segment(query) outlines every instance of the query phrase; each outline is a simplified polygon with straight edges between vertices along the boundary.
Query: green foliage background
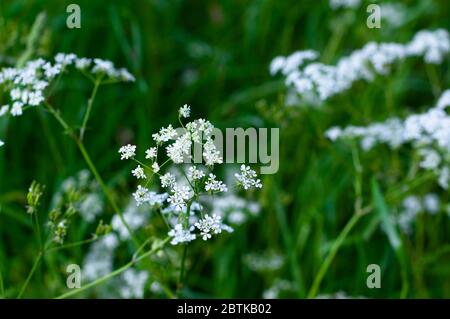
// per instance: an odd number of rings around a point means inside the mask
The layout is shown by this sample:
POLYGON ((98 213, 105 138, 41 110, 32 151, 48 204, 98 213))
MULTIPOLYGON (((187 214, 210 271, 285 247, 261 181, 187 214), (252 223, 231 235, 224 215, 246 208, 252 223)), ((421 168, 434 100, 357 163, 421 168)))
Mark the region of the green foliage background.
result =
MULTIPOLYGON (((150 0, 128 1, 77 0, 82 12, 82 29, 67 29, 66 24, 66 6, 74 1, 52 1, 0 0, 0 55, 6 58, 0 62, 5 67, 23 54, 30 29, 37 15, 44 11, 47 17, 33 56, 51 57, 58 52, 73 52, 80 56, 105 58, 129 69, 138 78, 134 84, 121 84, 102 88, 95 102, 86 137, 86 144, 99 170, 121 204, 125 205, 134 186, 129 174, 132 165, 120 161, 117 152, 119 146, 131 142, 143 148, 151 143, 151 134, 174 120, 179 107, 185 103, 193 106, 193 117, 206 117, 219 127, 280 127, 280 171, 276 174, 263 177, 264 189, 257 197, 263 208, 260 217, 241 227, 232 235, 218 239, 213 244, 195 243, 189 253, 192 261, 186 281, 185 297, 259 297, 278 277, 294 282, 297 290, 281 297, 306 297, 313 281, 331 248, 353 214, 355 202, 354 183, 358 179, 352 160, 352 146, 330 143, 322 133, 333 125, 366 124, 395 115, 401 116, 426 109, 450 83, 449 58, 441 66, 428 68, 419 60, 409 60, 394 67, 392 75, 378 78, 372 83, 356 83, 351 90, 328 101, 319 109, 283 106, 285 92, 282 80, 270 77, 268 69, 272 57, 303 49, 314 49, 321 52, 321 61, 332 63, 370 41, 407 42, 420 29, 450 28, 450 1, 401 1, 409 8, 408 21, 398 29, 367 29, 365 5, 354 13, 330 10, 328 1, 269 0, 251 1, 150 0), (242 261, 245 253, 272 249, 286 256, 283 268, 275 273, 257 274, 249 270, 242 261)), ((319 290, 321 294, 343 291, 353 296, 392 298, 403 297, 450 297, 450 226, 448 217, 442 212, 438 217, 418 219, 418 232, 412 237, 402 237, 401 252, 394 250, 380 226, 382 212, 397 207, 401 198, 384 202, 383 193, 404 181, 411 157, 409 150, 394 152, 382 147, 367 154, 359 154, 362 165, 362 205, 376 208, 360 219, 343 242, 324 277, 319 290), (382 289, 368 289, 366 267, 373 263, 380 264, 382 271, 382 289)), ((47 113, 29 111, 19 118, 0 121, 1 138, 8 142, 0 151, 0 266, 5 288, 5 297, 14 297, 25 279, 35 257, 37 246, 24 206, 26 191, 33 179, 46 185, 46 202, 42 206, 45 212, 50 197, 62 180, 86 167, 76 147, 47 113)), ((65 289, 65 265, 82 260, 85 249, 81 248, 53 256, 31 281, 25 297, 54 297, 65 289)), ((82 117, 91 88, 88 82, 72 76, 65 78, 53 100, 71 124, 78 123, 82 117)), ((433 182, 426 182, 413 190, 414 195, 436 190, 443 202, 448 202, 448 194, 439 190, 433 182)), ((79 236, 90 233, 78 220, 79 236)), ((103 217, 107 221, 113 214, 107 205, 103 217)), ((92 292, 80 296, 96 297, 92 292)), ((175 264, 166 271, 176 271, 175 264)))

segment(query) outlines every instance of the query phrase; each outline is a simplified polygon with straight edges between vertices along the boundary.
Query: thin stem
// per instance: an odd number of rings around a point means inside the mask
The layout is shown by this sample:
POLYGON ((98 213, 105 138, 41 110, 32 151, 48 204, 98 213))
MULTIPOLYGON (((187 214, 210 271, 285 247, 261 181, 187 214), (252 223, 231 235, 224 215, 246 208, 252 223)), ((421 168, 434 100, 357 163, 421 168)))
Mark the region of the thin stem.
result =
POLYGON ((37 257, 31 270, 28 275, 26 280, 19 293, 17 297, 19 299, 21 298, 27 287, 40 262, 42 258, 43 254, 42 251, 40 251, 37 257))
POLYGON ((84 159, 97 181, 100 185, 110 204, 115 212, 119 217, 122 223, 125 227, 129 233, 136 247, 139 247, 139 242, 134 236, 129 226, 125 220, 112 195, 98 172, 89 155, 82 141, 79 140, 65 120, 60 116, 59 112, 55 110, 51 104, 46 101, 45 104, 50 113, 51 113, 64 129, 76 143, 84 159))
POLYGON ((319 271, 314 279, 313 284, 308 294, 308 298, 313 298, 316 296, 322 280, 324 277, 334 258, 342 244, 347 237, 350 232, 359 220, 363 215, 355 213, 348 222, 335 241, 332 246, 320 268, 319 271))
POLYGON ((170 238, 166 238, 159 246, 155 247, 143 254, 137 258, 133 259, 129 262, 121 267, 110 273, 102 277, 97 279, 82 287, 71 291, 56 297, 55 299, 64 299, 75 295, 89 289, 102 283, 122 273, 143 259, 155 253, 163 247, 167 243, 170 238))
POLYGON ((178 280, 177 287, 176 296, 179 297, 179 294, 183 284, 183 279, 185 267, 185 263, 186 259, 187 251, 188 244, 184 244, 182 257, 181 264, 180 272, 178 280))
POLYGON ((0 296, 3 297, 5 296, 4 286, 4 282, 2 273, 2 269, 0 267, 0 296))
POLYGON ((87 124, 87 123, 89 119, 93 104, 93 102, 95 99, 98 89, 99 86, 101 82, 101 78, 100 78, 95 81, 93 90, 89 99, 85 115, 83 119, 82 126, 81 126, 79 139, 82 141, 83 140, 87 124))
POLYGON ((53 252, 65 249, 70 248, 81 246, 92 242, 98 239, 98 237, 95 237, 91 238, 84 240, 59 246, 50 248, 45 251, 47 253, 53 252))
POLYGON ((91 170, 104 193, 107 197, 112 207, 115 212, 119 217, 122 223, 127 230, 136 247, 140 246, 139 242, 133 233, 127 222, 125 220, 122 213, 118 207, 111 193, 107 187, 103 180, 99 174, 88 153, 84 146, 83 142, 77 139, 76 143, 82 155, 90 169, 91 170))
POLYGON ((38 241, 40 249, 42 250, 43 248, 41 236, 41 233, 39 221, 37 214, 37 212, 34 212, 33 215, 34 215, 34 219, 36 224, 36 234, 38 241))
MULTIPOLYGON (((185 266, 186 257, 187 253, 187 246, 188 246, 185 242, 183 249, 182 257, 179 276, 176 291, 176 296, 179 297, 179 294, 181 287, 182 289, 185 266)), ((188 227, 190 211, 192 202, 190 202, 187 207, 186 214, 185 223, 185 227, 188 227)))

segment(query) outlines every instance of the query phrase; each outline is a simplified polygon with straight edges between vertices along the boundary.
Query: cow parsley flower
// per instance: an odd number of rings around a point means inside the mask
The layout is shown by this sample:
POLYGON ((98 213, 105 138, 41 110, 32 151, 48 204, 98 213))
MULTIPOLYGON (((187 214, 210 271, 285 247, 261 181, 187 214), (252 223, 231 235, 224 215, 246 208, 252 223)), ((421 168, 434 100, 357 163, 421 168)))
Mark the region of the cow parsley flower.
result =
POLYGON ((157 154, 157 150, 156 147, 152 147, 148 149, 145 152, 146 156, 144 157, 147 159, 151 159, 156 158, 157 154))
POLYGON ((383 122, 360 127, 356 126, 349 126, 345 128, 330 128, 325 135, 334 141, 338 139, 359 139, 363 149, 367 151, 371 149, 378 144, 385 144, 394 149, 406 144, 411 144, 421 157, 420 167, 429 170, 434 171, 438 177, 439 186, 448 189, 450 158, 450 117, 446 112, 446 108, 450 106, 450 89, 444 92, 435 106, 424 113, 409 115, 406 119, 402 120, 398 118, 391 118, 383 122))
MULTIPOLYGON (((173 245, 190 242, 195 239, 197 234, 205 240, 222 231, 233 232, 232 228, 222 222, 223 215, 217 214, 206 214, 207 207, 202 203, 208 203, 206 197, 229 191, 225 182, 219 180, 214 172, 215 166, 223 163, 222 155, 214 143, 213 136, 214 126, 208 121, 204 119, 197 119, 184 124, 180 121, 189 115, 190 107, 186 105, 179 112, 180 127, 175 128, 171 125, 164 127, 152 136, 156 145, 147 149, 145 158, 151 163, 141 162, 135 158, 137 148, 133 145, 122 146, 119 152, 122 159, 130 159, 138 163, 138 167, 132 171, 133 176, 144 180, 146 184, 138 185, 133 195, 137 206, 150 203, 157 194, 149 190, 154 186, 154 178, 166 192, 165 196, 161 196, 157 206, 165 221, 171 228, 169 234, 173 245), (168 158, 164 161, 158 161, 157 153, 160 148, 166 149, 161 155, 168 158), (153 171, 154 175, 144 175, 144 169, 153 171), (191 163, 194 158, 196 165, 184 166, 187 161, 191 163), (171 162, 172 164, 169 172, 165 166, 171 162), (195 147, 201 145, 202 151, 196 151, 195 147)), ((241 185, 245 189, 262 187, 261 181, 257 177, 257 173, 244 165, 241 172, 238 176, 238 186, 241 185)), ((215 207, 213 212, 220 212, 215 207)))
POLYGON ((393 43, 378 43, 370 42, 361 49, 355 51, 348 56, 341 58, 336 65, 328 65, 316 62, 306 64, 305 60, 315 60, 319 55, 314 51, 308 50, 295 52, 288 56, 279 56, 274 58, 270 65, 270 73, 274 75, 281 72, 285 79, 285 83, 288 88, 309 101, 317 104, 317 100, 323 101, 337 94, 350 89, 354 82, 361 80, 372 82, 377 74, 386 75, 390 72, 390 68, 393 64, 410 57, 422 57, 426 63, 435 64, 440 64, 450 52, 450 36, 447 30, 443 29, 432 31, 425 30, 418 32, 410 42, 405 44, 393 43))
POLYGON ((359 7, 361 0, 329 0, 329 4, 332 9, 335 10, 339 9, 340 8, 350 8, 354 9, 358 7, 359 7))
POLYGON ((176 181, 175 177, 172 173, 168 172, 160 177, 161 182, 161 186, 164 188, 173 188, 173 185, 174 187, 176 181))
POLYGON ((191 109, 189 105, 185 104, 179 109, 179 113, 180 117, 187 118, 190 116, 191 109))
POLYGON ((240 173, 236 173, 235 176, 236 178, 245 190, 247 190, 251 188, 262 188, 261 180, 257 178, 257 176, 256 172, 249 167, 250 166, 241 165, 240 169, 240 173))
POLYGON ((146 177, 146 176, 143 169, 139 164, 133 171, 132 169, 132 175, 139 179, 145 179, 146 177))
POLYGON ((194 166, 190 166, 188 172, 188 177, 192 179, 194 181, 202 179, 205 175, 204 171, 203 171, 199 169, 194 166))
POLYGON ((44 103, 47 97, 46 89, 52 84, 56 77, 60 75, 65 71, 74 70, 80 70, 91 79, 94 78, 101 83, 106 80, 123 81, 134 81, 134 77, 129 72, 124 69, 115 69, 112 62, 103 60, 95 59, 94 67, 91 67, 91 59, 78 57, 72 53, 57 53, 52 61, 48 61, 41 58, 29 61, 22 67, 18 68, 3 68, 0 72, 0 84, 5 90, 10 99, 9 103, 10 107, 3 107, 0 112, 3 116, 9 111, 12 116, 21 116, 24 110, 30 107, 36 107, 44 103))
POLYGON ((227 187, 222 181, 216 180, 216 176, 214 174, 210 173, 208 176, 208 178, 205 184, 205 190, 208 192, 227 192, 227 187))
POLYGON ((173 245, 177 245, 181 243, 184 243, 189 242, 195 240, 196 236, 196 235, 192 233, 193 228, 191 226, 191 228, 187 230, 183 229, 183 228, 182 224, 176 224, 174 228, 169 231, 168 236, 172 237, 171 244, 173 245))
POLYGON ((128 159, 134 157, 136 154, 136 146, 134 145, 129 144, 121 147, 120 148, 118 152, 121 154, 121 160, 126 159, 128 159))
POLYGON ((202 239, 206 241, 212 237, 212 235, 219 234, 220 234, 223 228, 222 222, 222 218, 220 216, 216 215, 208 216, 210 215, 205 215, 202 219, 195 223, 195 228, 199 229, 202 239))
POLYGON ((159 164, 156 162, 155 161, 152 165, 152 169, 154 173, 158 173, 160 169, 159 164))
POLYGON ((168 201, 174 209, 176 211, 181 211, 185 209, 187 205, 188 200, 190 200, 193 196, 192 192, 190 188, 186 186, 175 185, 172 190, 172 192, 168 199, 168 201))

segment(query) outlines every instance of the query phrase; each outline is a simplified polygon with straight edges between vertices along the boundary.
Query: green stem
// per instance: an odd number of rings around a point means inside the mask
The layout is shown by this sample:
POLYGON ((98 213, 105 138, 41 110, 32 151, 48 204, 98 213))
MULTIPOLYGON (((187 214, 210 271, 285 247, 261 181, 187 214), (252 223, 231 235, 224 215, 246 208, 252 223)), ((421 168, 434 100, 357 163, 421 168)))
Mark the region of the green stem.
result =
POLYGON ((36 224, 36 234, 40 249, 42 250, 43 248, 41 236, 40 226, 39 221, 39 219, 37 215, 37 211, 33 213, 35 222, 36 224))
POLYGON ((26 280, 19 293, 17 297, 17 299, 20 299, 25 291, 27 286, 28 286, 29 282, 30 281, 38 266, 42 258, 43 254, 44 253, 40 252, 39 253, 30 272, 29 273, 26 280))
POLYGON ((127 230, 136 247, 140 246, 139 242, 133 233, 127 222, 125 220, 122 213, 118 207, 111 193, 108 188, 99 174, 88 153, 84 145, 81 140, 75 139, 76 143, 85 161, 94 175, 96 179, 103 191, 115 212, 119 217, 122 223, 127 230))
POLYGON ((46 254, 47 253, 53 252, 69 248, 71 248, 87 244, 92 242, 98 239, 99 238, 93 237, 95 238, 91 238, 84 240, 59 246, 50 248, 46 250, 46 254))
POLYGON ((181 263, 180 272, 178 280, 177 287, 176 296, 179 297, 179 294, 183 284, 183 280, 185 268, 185 263, 186 259, 187 251, 188 244, 184 244, 183 250, 181 263))
POLYGON ((81 142, 83 140, 87 124, 87 123, 89 119, 93 104, 93 102, 95 99, 98 89, 99 86, 101 82, 101 79, 96 79, 92 93, 90 98, 89 98, 87 107, 85 115, 83 119, 82 126, 81 126, 79 138, 81 142))
POLYGON ((2 273, 2 269, 0 267, 0 297, 2 297, 2 299, 5 295, 4 286, 4 282, 2 273))
POLYGON ((132 233, 131 229, 125 220, 112 195, 98 172, 87 151, 82 141, 75 135, 70 127, 67 123, 61 116, 58 111, 56 111, 50 103, 46 102, 44 103, 49 111, 55 118, 75 142, 81 152, 84 159, 102 189, 114 211, 119 217, 122 223, 125 227, 129 233, 131 238, 136 246, 139 247, 139 242, 132 233))
POLYGON ((55 299, 64 299, 70 297, 87 290, 104 282, 122 273, 143 259, 155 253, 163 247, 167 243, 170 238, 166 238, 158 247, 155 247, 143 254, 137 258, 133 259, 129 262, 121 267, 110 273, 80 288, 71 291, 56 297, 55 299))
POLYGON ((315 278, 308 294, 308 298, 313 298, 317 295, 321 282, 329 268, 333 260, 345 239, 356 224, 363 215, 361 214, 355 213, 348 222, 335 241, 332 246, 318 272, 315 278))

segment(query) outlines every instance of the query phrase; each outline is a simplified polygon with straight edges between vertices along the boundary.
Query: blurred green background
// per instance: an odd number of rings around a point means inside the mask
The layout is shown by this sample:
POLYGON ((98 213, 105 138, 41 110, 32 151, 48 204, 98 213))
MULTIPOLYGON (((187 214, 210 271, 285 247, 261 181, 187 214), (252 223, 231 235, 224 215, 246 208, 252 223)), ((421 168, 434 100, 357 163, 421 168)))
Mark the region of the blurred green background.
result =
MULTIPOLYGON (((25 49, 27 36, 36 17, 41 11, 47 14, 36 55, 49 59, 59 52, 106 59, 129 69, 137 78, 135 83, 103 87, 95 102, 86 137, 86 145, 104 178, 122 204, 126 203, 134 186, 128 174, 132 166, 119 161, 117 149, 126 142, 141 145, 141 153, 151 142, 151 135, 161 127, 174 122, 179 107, 187 102, 193 108, 193 117, 207 118, 219 127, 280 127, 280 169, 277 174, 263 177, 264 188, 257 198, 262 207, 261 215, 235 232, 207 246, 200 243, 190 250, 191 258, 203 260, 191 267, 186 281, 188 297, 259 297, 279 278, 293 283, 293 288, 280 297, 305 297, 326 255, 353 213, 355 199, 353 185, 355 176, 350 146, 329 143, 324 136, 324 131, 333 125, 365 124, 426 109, 450 83, 449 59, 431 71, 437 75, 439 86, 432 88, 425 64, 417 59, 396 65, 391 76, 378 78, 372 83, 356 83, 352 89, 326 102, 320 109, 283 106, 285 88, 282 80, 270 76, 268 69, 271 59, 279 54, 286 55, 296 50, 313 49, 322 53, 320 61, 332 63, 370 41, 386 41, 407 42, 420 29, 450 28, 450 1, 400 1, 408 9, 407 22, 396 28, 367 29, 365 4, 355 11, 332 11, 327 1, 270 0, 250 1, 151 0, 145 1, 76 1, 81 6, 81 29, 68 29, 66 7, 75 1, 22 1, 0 0, 0 53, 2 66, 12 65, 25 49), (284 256, 283 268, 270 272, 254 273, 242 262, 246 253, 272 251, 284 256)), ((405 288, 407 297, 450 297, 450 226, 444 213, 439 221, 423 219, 423 238, 402 238, 405 256, 399 259, 379 225, 379 216, 373 212, 361 219, 344 242, 330 266, 319 289, 320 294, 333 294, 341 290, 352 296, 397 298, 405 288), (380 264, 382 269, 382 289, 368 289, 366 266, 372 263, 380 264)), ((62 133, 57 123, 44 112, 27 112, 20 118, 0 121, 0 135, 7 143, 0 151, 0 267, 6 288, 13 295, 24 281, 33 261, 37 246, 24 209, 26 190, 33 179, 45 184, 50 195, 62 181, 84 168, 85 164, 72 141, 62 133)), ((363 165, 363 190, 364 206, 372 202, 370 179, 375 176, 383 190, 399 182, 405 175, 409 153, 379 148, 376 153, 360 154, 363 165)), ((75 75, 64 79, 53 99, 71 124, 79 123, 92 86, 75 75)), ((64 286, 64 272, 48 274, 44 267, 42 275, 32 279, 27 295, 31 297, 54 297, 64 286)), ((416 193, 438 192, 443 203, 449 196, 430 183, 422 185, 416 193)), ((62 264, 76 257, 67 252, 55 258, 62 264)), ((106 207, 105 220, 113 213, 106 207)), ((390 204, 395 208, 399 201, 390 204)))

